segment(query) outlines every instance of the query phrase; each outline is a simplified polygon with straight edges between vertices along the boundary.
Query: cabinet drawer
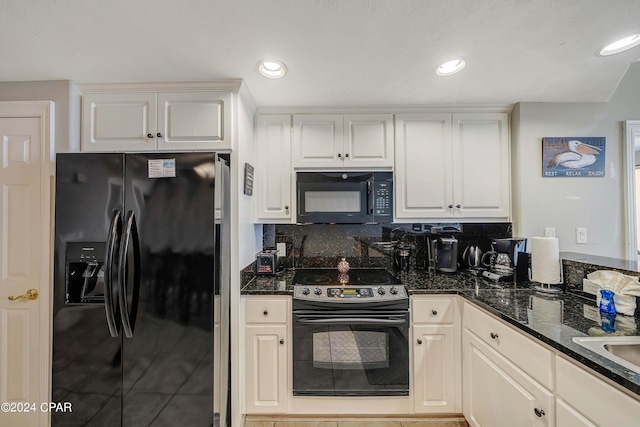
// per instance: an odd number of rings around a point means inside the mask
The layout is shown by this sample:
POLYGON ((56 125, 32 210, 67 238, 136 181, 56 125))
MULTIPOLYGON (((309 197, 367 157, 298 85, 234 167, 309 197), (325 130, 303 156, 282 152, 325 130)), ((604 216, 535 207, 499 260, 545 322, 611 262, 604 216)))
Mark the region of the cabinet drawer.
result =
POLYGON ((413 323, 444 324, 451 324, 454 319, 455 304, 453 299, 447 297, 443 298, 436 298, 432 297, 428 298, 414 297, 412 300, 412 305, 411 310, 413 323))
POLYGON ((254 298, 245 298, 245 315, 246 323, 277 324, 284 324, 288 323, 289 315, 288 300, 284 299, 254 298))
POLYGON ((554 386, 553 375, 554 357, 551 352, 510 327, 501 321, 475 308, 469 304, 465 304, 463 324, 465 328, 474 334, 531 376, 549 390, 553 390, 554 386))

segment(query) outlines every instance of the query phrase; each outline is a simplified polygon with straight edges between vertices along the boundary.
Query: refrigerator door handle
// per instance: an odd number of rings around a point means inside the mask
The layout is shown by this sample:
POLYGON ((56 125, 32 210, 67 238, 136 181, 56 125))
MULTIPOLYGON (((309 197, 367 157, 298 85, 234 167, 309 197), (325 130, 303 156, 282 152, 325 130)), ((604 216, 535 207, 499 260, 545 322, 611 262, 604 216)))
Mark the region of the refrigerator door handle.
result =
POLYGON ((117 256, 116 251, 118 247, 118 239, 121 233, 122 227, 121 211, 114 210, 107 239, 106 248, 105 271, 105 282, 104 303, 107 323, 109 331, 111 337, 118 337, 119 333, 114 311, 114 305, 118 303, 114 299, 113 292, 113 279, 114 257, 117 256))
POLYGON ((123 332, 127 338, 132 338, 135 327, 138 306, 140 282, 140 248, 135 216, 133 211, 128 211, 125 220, 125 228, 123 241, 120 247, 120 253, 118 279, 120 315, 122 320, 123 332), (128 291, 128 264, 129 244, 132 243, 133 255, 133 285, 132 294, 131 307, 129 310, 129 303, 127 299, 128 291))

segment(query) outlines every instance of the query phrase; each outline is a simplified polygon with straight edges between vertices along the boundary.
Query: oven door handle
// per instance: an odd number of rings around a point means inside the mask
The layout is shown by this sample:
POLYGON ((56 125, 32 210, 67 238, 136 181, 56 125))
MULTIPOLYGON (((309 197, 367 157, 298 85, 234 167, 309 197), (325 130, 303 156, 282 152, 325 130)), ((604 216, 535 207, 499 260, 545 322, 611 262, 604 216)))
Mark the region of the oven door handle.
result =
POLYGON ((404 318, 392 319, 366 318, 353 318, 347 317, 345 318, 315 319, 297 319, 297 322, 301 324, 318 325, 326 324, 327 325, 336 325, 371 324, 398 325, 404 324, 408 321, 404 318))

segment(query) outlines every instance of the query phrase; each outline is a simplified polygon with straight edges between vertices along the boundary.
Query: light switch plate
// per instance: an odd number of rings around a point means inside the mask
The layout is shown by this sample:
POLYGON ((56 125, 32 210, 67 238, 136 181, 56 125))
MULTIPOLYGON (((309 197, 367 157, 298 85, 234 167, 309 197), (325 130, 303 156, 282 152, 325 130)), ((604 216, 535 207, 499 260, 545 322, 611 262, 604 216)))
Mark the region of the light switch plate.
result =
POLYGON ((587 228, 585 227, 577 227, 576 230, 576 244, 586 244, 587 242, 587 228))
POLYGON ((544 237, 555 237, 555 228, 547 227, 548 228, 544 228, 544 237))

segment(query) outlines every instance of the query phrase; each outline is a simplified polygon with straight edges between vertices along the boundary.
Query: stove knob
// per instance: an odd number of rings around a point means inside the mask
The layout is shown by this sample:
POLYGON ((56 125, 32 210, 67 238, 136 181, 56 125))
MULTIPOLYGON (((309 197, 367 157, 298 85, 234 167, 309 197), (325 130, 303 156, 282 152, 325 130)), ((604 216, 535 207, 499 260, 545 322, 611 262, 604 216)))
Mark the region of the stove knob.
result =
POLYGON ((390 290, 390 293, 394 295, 396 295, 398 292, 397 288, 394 286, 392 286, 390 290))
POLYGON ((302 294, 304 295, 308 295, 310 294, 310 290, 306 287, 304 289, 303 287, 302 294))
POLYGON ((321 295, 322 293, 321 289, 317 287, 316 287, 314 291, 314 294, 317 295, 321 295))
POLYGON ((378 294, 381 295, 385 295, 386 292, 384 288, 383 287, 379 287, 378 290, 378 294))

